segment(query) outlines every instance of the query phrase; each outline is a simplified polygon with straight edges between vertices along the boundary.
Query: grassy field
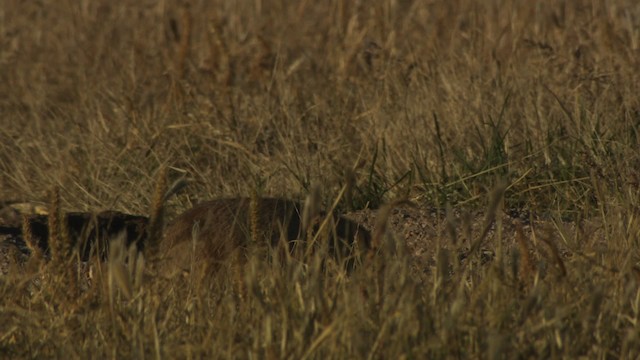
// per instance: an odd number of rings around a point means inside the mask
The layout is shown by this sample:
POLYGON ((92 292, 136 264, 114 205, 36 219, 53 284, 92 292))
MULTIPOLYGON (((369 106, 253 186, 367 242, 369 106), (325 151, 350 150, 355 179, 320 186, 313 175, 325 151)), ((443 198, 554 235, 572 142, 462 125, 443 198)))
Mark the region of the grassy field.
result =
MULTIPOLYGON (((198 201, 223 196, 281 196, 301 200, 318 187, 326 208, 337 198, 339 211, 371 209, 405 198, 419 208, 482 212, 491 220, 497 212, 512 211, 551 223, 541 241, 526 232, 505 240, 517 244, 514 251, 498 251, 492 262, 482 265, 475 261, 453 261, 461 233, 444 231, 431 242, 436 255, 426 277, 413 277, 404 238, 388 227, 381 250, 351 274, 321 266, 319 257, 306 266, 289 260, 277 264, 252 257, 243 269, 228 269, 215 279, 161 279, 148 270, 105 265, 105 273, 131 280, 128 286, 117 286, 110 275, 98 283, 90 298, 70 299, 57 270, 0 277, 0 356, 11 358, 250 358, 254 359, 551 358, 636 358, 640 356, 640 73, 640 8, 633 0, 520 1, 510 0, 285 1, 2 1, 0 8, 0 200, 47 202, 47 191, 59 187, 64 211, 114 210, 148 215, 159 170, 168 166, 170 182, 185 177, 190 185, 166 203, 169 220, 198 201), (580 229, 568 235, 558 224, 571 224, 579 229, 584 222, 599 225, 597 239, 580 229), (353 190, 349 198, 339 195, 346 184, 353 190)), ((497 222, 494 235, 465 239, 470 245, 499 241, 501 221, 497 222)), ((380 230, 388 214, 383 210, 376 221, 380 230)))

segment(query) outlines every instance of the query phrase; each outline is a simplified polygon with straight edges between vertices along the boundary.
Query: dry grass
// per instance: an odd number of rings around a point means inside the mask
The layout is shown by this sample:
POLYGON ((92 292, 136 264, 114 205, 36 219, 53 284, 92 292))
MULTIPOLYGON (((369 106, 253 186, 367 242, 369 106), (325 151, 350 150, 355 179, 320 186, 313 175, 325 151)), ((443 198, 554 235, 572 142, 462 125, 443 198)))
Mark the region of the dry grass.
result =
POLYGON ((193 357, 238 358, 637 358, 640 354, 639 134, 640 124, 639 84, 640 8, 632 1, 376 1, 272 2, 252 1, 170 2, 118 1, 58 2, 5 0, 0 7, 0 199, 47 202, 50 188, 61 189, 55 208, 78 211, 116 210, 148 215, 159 170, 168 167, 171 181, 185 176, 190 186, 167 202, 166 217, 171 218, 198 201, 221 196, 280 196, 302 200, 321 183, 319 200, 328 207, 339 197, 338 210, 372 208, 405 198, 422 207, 484 210, 487 224, 463 217, 462 231, 444 231, 432 237, 433 265, 429 277, 413 277, 405 239, 386 225, 386 214, 376 221, 385 231, 374 232, 379 252, 348 277, 339 267, 323 267, 321 253, 305 264, 293 261, 267 262, 249 257, 241 275, 231 266, 213 282, 201 283, 197 278, 163 279, 144 270, 144 260, 123 247, 99 269, 91 292, 69 300, 67 270, 32 265, 26 275, 0 277, 0 353, 13 358, 54 357, 182 358, 193 357), (547 222, 543 226, 508 237, 499 212, 514 209, 547 222), (491 263, 480 266, 481 248, 494 247, 496 255, 491 263), (599 224, 598 237, 581 229, 585 221, 599 224), (450 252, 459 250, 472 244, 463 264, 450 252), (474 237, 468 228, 484 228, 474 237))

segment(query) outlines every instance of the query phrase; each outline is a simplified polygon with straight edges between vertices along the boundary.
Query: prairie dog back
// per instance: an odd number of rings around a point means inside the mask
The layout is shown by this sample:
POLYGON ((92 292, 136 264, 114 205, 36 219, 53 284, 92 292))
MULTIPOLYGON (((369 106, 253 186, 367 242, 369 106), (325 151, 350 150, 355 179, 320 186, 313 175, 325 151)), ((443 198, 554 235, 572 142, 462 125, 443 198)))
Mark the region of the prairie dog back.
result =
MULTIPOLYGON (((245 250, 252 246, 260 246, 269 245, 276 248, 281 238, 289 242, 304 239, 306 230, 302 225, 302 205, 296 201, 280 198, 223 198, 200 203, 178 216, 167 228, 158 249, 162 259, 166 262, 164 266, 186 270, 190 267, 203 265, 214 270, 230 258, 238 254, 238 250, 245 250)), ((355 241, 361 242, 360 246, 368 247, 370 240, 369 232, 358 224, 341 216, 332 218, 331 227, 327 233, 341 243, 351 244, 355 241)), ((331 251, 336 250, 336 246, 330 246, 331 251)))
POLYGON ((268 240, 272 245, 276 245, 282 235, 287 239, 296 239, 301 233, 300 215, 301 207, 299 203, 287 199, 267 198, 261 198, 253 201, 249 198, 223 198, 200 203, 178 216, 167 228, 159 247, 159 252, 171 265, 175 264, 186 269, 192 261, 196 262, 205 261, 214 267, 229 258, 235 250, 246 248, 253 239, 260 241, 268 240), (196 258, 191 259, 192 255, 196 258))

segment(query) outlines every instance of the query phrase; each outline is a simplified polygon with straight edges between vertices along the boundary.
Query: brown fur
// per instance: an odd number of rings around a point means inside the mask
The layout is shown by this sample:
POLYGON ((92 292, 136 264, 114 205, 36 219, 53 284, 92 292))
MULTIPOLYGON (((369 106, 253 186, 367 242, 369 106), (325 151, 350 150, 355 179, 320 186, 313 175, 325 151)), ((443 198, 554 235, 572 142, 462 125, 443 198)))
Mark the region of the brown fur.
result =
MULTIPOLYGON (((203 202, 181 214, 167 227, 164 238, 159 247, 159 252, 165 263, 164 267, 176 270, 188 270, 196 264, 204 263, 209 271, 216 271, 225 261, 238 255, 242 257, 242 250, 254 249, 266 245, 276 248, 282 239, 286 241, 290 251, 293 251, 295 240, 308 238, 306 229, 302 227, 302 205, 292 200, 277 198, 227 198, 203 202)), ((348 256, 353 252, 351 245, 357 241, 359 246, 365 249, 370 246, 370 236, 368 231, 358 224, 341 216, 334 216, 326 228, 331 240, 329 248, 335 255, 348 256)), ((320 222, 316 222, 313 231, 319 230, 320 222)))

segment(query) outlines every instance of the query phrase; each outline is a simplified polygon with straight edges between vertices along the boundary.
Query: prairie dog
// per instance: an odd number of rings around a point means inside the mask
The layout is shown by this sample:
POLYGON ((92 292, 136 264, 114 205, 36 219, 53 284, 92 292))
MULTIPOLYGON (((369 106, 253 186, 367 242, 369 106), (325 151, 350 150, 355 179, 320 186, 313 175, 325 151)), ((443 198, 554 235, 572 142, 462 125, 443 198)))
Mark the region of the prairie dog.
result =
MULTIPOLYGON (((211 271, 215 271, 222 263, 235 256, 242 256, 242 250, 268 245, 275 248, 282 239, 287 241, 291 251, 295 240, 305 239, 307 234, 302 224, 302 205, 296 201, 280 198, 224 198, 200 203, 178 216, 166 229, 164 237, 158 247, 159 255, 166 263, 160 266, 170 267, 174 270, 188 270, 193 264, 204 265, 211 271)), ((330 240, 329 249, 332 253, 342 256, 351 256, 352 246, 356 241, 360 248, 367 249, 370 245, 370 234, 364 227, 342 216, 333 216, 327 227, 327 236, 330 240)), ((314 227, 314 231, 318 229, 317 222, 314 227)))

